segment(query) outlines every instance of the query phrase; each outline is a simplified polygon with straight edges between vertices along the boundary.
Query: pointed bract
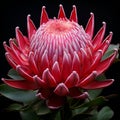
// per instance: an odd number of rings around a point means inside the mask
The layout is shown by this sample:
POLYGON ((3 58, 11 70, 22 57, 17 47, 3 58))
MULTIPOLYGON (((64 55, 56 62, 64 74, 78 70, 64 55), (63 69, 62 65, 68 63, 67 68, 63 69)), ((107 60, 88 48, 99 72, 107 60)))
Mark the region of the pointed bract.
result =
POLYGON ((104 37, 105 32, 106 28, 106 24, 107 23, 103 22, 103 25, 97 33, 95 37, 93 39, 93 45, 95 48, 100 45, 104 37))
POLYGON ((51 98, 46 101, 47 106, 51 109, 57 109, 64 105, 65 99, 65 98, 60 96, 54 95, 53 95, 50 97, 51 98))
POLYGON ((48 15, 45 9, 45 6, 43 6, 42 9, 40 21, 40 25, 43 25, 41 24, 45 23, 49 21, 49 19, 48 15))
POLYGON ((30 18, 30 15, 28 15, 27 18, 27 26, 28 36, 29 40, 30 40, 33 34, 34 32, 35 34, 36 28, 33 22, 30 18))
POLYGON ((15 80, 2 78, 3 82, 12 87, 25 90, 33 90, 37 89, 37 85, 33 82, 24 80, 15 80))
POLYGON ((85 32, 89 34, 89 35, 92 40, 94 29, 94 15, 95 14, 91 13, 90 12, 91 16, 89 19, 85 29, 85 32))
POLYGON ((58 19, 62 18, 66 18, 66 17, 63 6, 62 7, 61 3, 59 7, 61 8, 59 8, 58 19))
POLYGON ((94 81, 84 86, 85 85, 81 86, 85 89, 97 89, 106 87, 112 84, 114 81, 113 79, 108 79, 110 80, 98 81, 94 81))
POLYGON ((59 65, 57 61, 53 64, 52 69, 52 73, 54 77, 58 84, 59 83, 61 82, 61 73, 59 65))
POLYGON ((73 9, 70 16, 70 20, 78 23, 78 20, 76 7, 77 6, 73 5, 73 9))
POLYGON ((114 53, 110 56, 104 60, 99 63, 99 66, 96 66, 96 70, 98 74, 99 75, 105 71, 111 64, 117 55, 117 50, 115 49, 114 53))
POLYGON ((90 74, 83 80, 81 82, 79 85, 81 87, 85 86, 94 81, 97 75, 97 73, 98 72, 94 71, 90 74))
POLYGON ((65 82, 65 85, 69 88, 76 86, 79 81, 79 76, 77 72, 75 71, 73 71, 67 78, 65 82))
POLYGON ((105 53, 109 46, 112 39, 113 33, 111 31, 109 34, 102 43, 99 48, 100 49, 102 50, 103 54, 105 53))
POLYGON ((54 93, 60 96, 64 96, 68 95, 69 91, 69 89, 67 87, 64 83, 59 83, 61 84, 58 84, 54 91, 54 93))
POLYGON ((30 66, 33 70, 34 74, 40 75, 39 74, 39 72, 36 64, 34 59, 34 55, 33 52, 30 52, 29 55, 29 60, 30 66))
POLYGON ((16 38, 18 43, 18 47, 19 46, 21 50, 24 50, 26 46, 26 44, 27 44, 25 39, 24 38, 23 34, 22 33, 19 29, 19 27, 16 27, 15 32, 16 30, 16 38))
POLYGON ((49 86, 55 87, 57 84, 54 78, 50 72, 48 68, 45 70, 44 70, 42 78, 47 84, 49 86))
POLYGON ((7 51, 5 54, 5 55, 8 62, 11 66, 12 68, 16 69, 17 64, 14 62, 13 57, 12 59, 10 55, 7 51))
POLYGON ((25 71, 24 67, 23 69, 20 65, 17 65, 16 69, 18 73, 22 76, 27 80, 29 81, 33 81, 33 79, 31 75, 26 71, 25 71))

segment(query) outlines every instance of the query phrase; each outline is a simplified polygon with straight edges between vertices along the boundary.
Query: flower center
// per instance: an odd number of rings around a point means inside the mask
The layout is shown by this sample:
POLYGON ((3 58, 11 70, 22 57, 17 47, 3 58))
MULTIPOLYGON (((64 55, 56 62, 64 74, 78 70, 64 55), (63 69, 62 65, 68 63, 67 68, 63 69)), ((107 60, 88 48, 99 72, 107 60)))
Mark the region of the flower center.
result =
POLYGON ((39 56, 40 58, 43 54, 44 53, 51 59, 52 59, 54 55, 58 57, 59 56, 63 56, 64 52, 71 53, 69 54, 74 54, 74 50, 75 51, 79 52, 81 48, 86 48, 86 45, 90 39, 88 35, 85 32, 82 26, 75 22, 71 22, 70 20, 66 19, 51 19, 53 20, 49 20, 48 22, 41 25, 33 36, 31 42, 31 47, 30 47, 32 51, 40 55, 39 56))
POLYGON ((49 33, 56 34, 60 34, 68 31, 72 29, 73 27, 73 25, 70 21, 66 20, 56 20, 58 19, 49 21, 48 25, 46 24, 45 30, 49 33))

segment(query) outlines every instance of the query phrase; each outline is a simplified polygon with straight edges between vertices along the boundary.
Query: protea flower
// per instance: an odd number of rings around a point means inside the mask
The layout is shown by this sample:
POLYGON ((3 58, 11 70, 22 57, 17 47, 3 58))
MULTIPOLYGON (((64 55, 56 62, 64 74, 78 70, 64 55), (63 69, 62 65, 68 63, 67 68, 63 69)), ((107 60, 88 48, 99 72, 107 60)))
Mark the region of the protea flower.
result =
POLYGON ((69 20, 66 16, 62 5, 60 5, 59 13, 57 18, 49 19, 44 5, 42 8, 42 10, 40 22, 40 26, 37 30, 33 22, 30 18, 30 15, 27 16, 27 23, 28 37, 24 36, 17 26, 15 30, 16 34, 16 39, 9 39, 9 47, 4 41, 4 47, 6 51, 6 57, 9 63, 25 80, 2 79, 5 83, 12 87, 21 89, 30 90, 38 90, 37 95, 39 98, 46 100, 47 106, 52 109, 57 109, 63 105, 67 96, 71 97, 75 99, 84 99, 88 97, 87 90, 92 89, 104 88, 112 84, 114 80, 112 79, 101 81, 97 81, 96 77, 103 73, 110 65, 113 61, 117 54, 117 49, 107 58, 103 60, 102 58, 109 46, 113 34, 111 31, 105 39, 104 36, 106 27, 106 23, 103 21, 103 25, 95 36, 93 38, 94 26, 94 15, 92 12, 85 29, 80 25, 78 23, 77 13, 76 6, 73 5, 73 8, 69 20))

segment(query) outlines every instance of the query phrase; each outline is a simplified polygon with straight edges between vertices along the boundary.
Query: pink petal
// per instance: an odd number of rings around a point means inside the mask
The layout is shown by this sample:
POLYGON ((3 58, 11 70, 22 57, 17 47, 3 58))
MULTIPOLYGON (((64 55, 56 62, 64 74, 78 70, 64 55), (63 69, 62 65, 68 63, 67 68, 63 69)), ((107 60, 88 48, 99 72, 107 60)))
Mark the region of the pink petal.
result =
POLYGON ((33 22, 30 18, 30 15, 28 15, 27 18, 27 28, 29 40, 30 40, 30 39, 35 31, 36 31, 36 28, 33 22))
POLYGON ((26 43, 26 45, 30 45, 30 42, 28 37, 27 36, 23 36, 26 43))
POLYGON ((113 79, 108 79, 110 80, 98 81, 93 81, 90 83, 85 85, 85 87, 83 84, 82 88, 87 89, 97 89, 106 87, 112 84, 114 81, 113 79))
POLYGON ((45 69, 43 73, 42 78, 46 83, 47 85, 51 87, 55 87, 57 85, 56 81, 50 72, 48 68, 46 69, 45 69))
POLYGON ((17 65, 16 63, 15 63, 13 59, 7 51, 5 54, 5 55, 8 62, 15 70, 17 65))
POLYGON ((62 18, 66 18, 66 17, 63 6, 60 4, 59 12, 58 15, 58 19, 62 18))
POLYGON ((41 66, 41 71, 46 70, 44 69, 49 68, 49 64, 48 55, 47 51, 44 51, 43 55, 42 53, 41 64, 40 62, 41 66))
POLYGON ((88 73, 88 74, 92 71, 94 71, 96 67, 97 67, 101 60, 103 55, 102 50, 100 50, 96 51, 96 52, 92 59, 93 59, 91 65, 90 64, 88 69, 83 76, 83 78, 86 73, 88 73))
POLYGON ((95 67, 98 66, 98 65, 102 58, 103 52, 102 54, 102 50, 98 50, 94 56, 93 57, 93 61, 91 62, 93 62, 90 67, 90 71, 94 70, 95 67))
POLYGON ((103 22, 103 25, 97 33, 95 37, 93 39, 93 44, 94 48, 100 47, 99 46, 101 43, 103 39, 105 32, 106 28, 106 24, 107 23, 103 22))
POLYGON ((64 52, 62 64, 62 71, 63 81, 65 81, 70 73, 71 73, 71 68, 72 70, 71 65, 71 60, 69 56, 69 54, 68 54, 65 52, 64 52))
POLYGON ((78 55, 75 51, 74 54, 72 62, 72 70, 77 71, 78 74, 82 73, 81 72, 81 63, 78 55))
POLYGON ((19 56, 17 55, 16 54, 6 43, 5 41, 3 44, 5 49, 7 52, 7 54, 6 54, 9 60, 9 58, 12 58, 12 60, 16 62, 17 64, 21 64, 20 59, 19 61, 19 56), (9 53, 9 57, 8 56, 9 53))
POLYGON ((52 90, 48 88, 49 89, 40 89, 37 94, 38 97, 45 100, 46 99, 47 99, 51 96, 52 92, 52 90))
POLYGON ((52 69, 52 74, 57 82, 58 83, 62 82, 61 81, 61 73, 59 65, 57 61, 53 64, 52 69))
POLYGON ((30 52, 29 55, 29 64, 33 71, 35 72, 33 73, 39 75, 39 73, 36 63, 34 59, 34 55, 33 52, 30 52))
POLYGON ((43 81, 40 77, 39 78, 36 74, 33 78, 36 83, 39 89, 40 88, 47 88, 47 85, 44 80, 43 81))
POLYGON ((77 72, 75 71, 73 71, 67 78, 65 82, 65 85, 69 88, 77 86, 76 85, 79 81, 79 76, 77 72))
POLYGON ((4 47, 7 52, 12 53, 13 53, 12 49, 7 45, 5 41, 4 40, 3 45, 4 47))
POLYGON ((85 29, 85 32, 89 34, 91 39, 92 39, 94 30, 94 15, 95 14, 91 13, 91 17, 89 19, 85 29))
POLYGON ((19 48, 18 50, 18 48, 15 44, 12 39, 9 40, 11 47, 11 48, 5 44, 7 43, 5 42, 3 43, 4 47, 7 52, 9 52, 9 53, 11 57, 16 63, 17 64, 21 64, 19 65, 25 64, 23 65, 28 65, 27 59, 24 57, 22 56, 24 56, 20 50, 19 48))
POLYGON ((70 90, 70 94, 69 94, 72 98, 81 99, 86 99, 88 97, 88 93, 87 92, 83 92, 83 93, 78 89, 80 88, 71 88, 70 90))
POLYGON ((32 76, 28 73, 30 72, 29 69, 25 68, 21 67, 23 66, 17 65, 16 69, 19 74, 24 78, 29 81, 33 81, 33 80, 32 76))
POLYGON ((8 85, 15 88, 27 90, 32 90, 37 89, 37 86, 34 82, 25 80, 18 80, 8 79, 2 78, 3 82, 8 85))
POLYGON ((22 33, 19 29, 19 27, 16 27, 16 37, 18 44, 19 48, 20 46, 21 51, 25 49, 26 47, 27 42, 26 44, 26 39, 24 39, 24 37, 22 33))
POLYGON ((97 73, 98 72, 94 71, 92 73, 88 75, 85 79, 83 79, 79 85, 81 87, 82 89, 82 87, 87 85, 93 81, 94 81, 95 77, 96 79, 97 73))
POLYGON ((48 107, 48 108, 53 109, 57 109, 63 106, 65 102, 65 98, 63 97, 58 96, 56 95, 52 95, 46 102, 46 103, 48 107))
POLYGON ((112 39, 113 33, 111 31, 109 34, 102 43, 100 47, 98 48, 102 50, 103 54, 105 53, 108 48, 110 43, 112 39))
POLYGON ((54 93, 60 96, 64 96, 68 94, 69 93, 69 89, 67 87, 64 83, 59 83, 61 84, 58 84, 54 91, 54 93))
POLYGON ((44 23, 48 22, 49 18, 48 19, 48 15, 45 9, 45 6, 43 6, 42 9, 40 22, 40 25, 44 23))
POLYGON ((85 49, 81 48, 81 56, 82 54, 81 66, 80 66, 82 69, 81 73, 82 72, 81 76, 87 69, 88 69, 91 64, 91 62, 85 49))
POLYGON ((77 6, 73 5, 73 9, 70 16, 70 20, 78 23, 78 20, 76 7, 77 6))
POLYGON ((23 54, 22 53, 22 52, 16 44, 14 40, 12 39, 10 39, 9 42, 11 48, 14 52, 16 56, 23 54))
POLYGON ((98 66, 97 65, 95 70, 97 71, 98 75, 99 75, 107 69, 113 61, 117 55, 117 51, 119 50, 115 50, 115 51, 112 55, 101 62, 100 62, 98 66))

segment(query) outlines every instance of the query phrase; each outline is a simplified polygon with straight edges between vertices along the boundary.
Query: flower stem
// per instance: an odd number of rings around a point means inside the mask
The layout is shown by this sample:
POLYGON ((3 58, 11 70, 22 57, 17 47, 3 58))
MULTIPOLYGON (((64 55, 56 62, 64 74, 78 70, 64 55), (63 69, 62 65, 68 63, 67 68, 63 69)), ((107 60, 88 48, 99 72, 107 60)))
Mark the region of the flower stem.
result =
POLYGON ((70 108, 68 103, 66 103, 60 111, 61 120, 70 120, 68 119, 72 117, 72 112, 70 108))

